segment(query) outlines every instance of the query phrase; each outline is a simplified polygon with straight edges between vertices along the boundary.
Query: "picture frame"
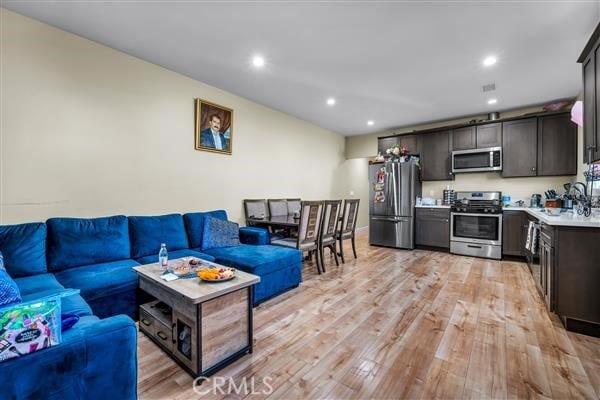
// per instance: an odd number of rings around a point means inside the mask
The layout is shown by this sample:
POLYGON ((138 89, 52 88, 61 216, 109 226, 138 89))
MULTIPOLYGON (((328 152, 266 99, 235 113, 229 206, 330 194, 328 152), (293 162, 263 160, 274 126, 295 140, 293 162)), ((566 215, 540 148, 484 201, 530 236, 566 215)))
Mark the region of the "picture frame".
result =
POLYGON ((232 154, 233 134, 233 109, 228 108, 196 97, 195 102, 195 150, 204 151, 230 155, 232 154))

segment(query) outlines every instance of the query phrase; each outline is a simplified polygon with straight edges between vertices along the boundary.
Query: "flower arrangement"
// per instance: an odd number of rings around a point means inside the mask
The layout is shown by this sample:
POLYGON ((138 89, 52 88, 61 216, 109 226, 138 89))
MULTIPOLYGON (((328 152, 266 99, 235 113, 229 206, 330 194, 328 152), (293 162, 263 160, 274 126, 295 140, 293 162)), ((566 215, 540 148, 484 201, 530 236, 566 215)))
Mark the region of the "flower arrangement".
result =
POLYGON ((402 158, 406 157, 410 154, 409 150, 405 147, 398 144, 396 144, 386 150, 386 158, 390 161, 398 161, 402 158))

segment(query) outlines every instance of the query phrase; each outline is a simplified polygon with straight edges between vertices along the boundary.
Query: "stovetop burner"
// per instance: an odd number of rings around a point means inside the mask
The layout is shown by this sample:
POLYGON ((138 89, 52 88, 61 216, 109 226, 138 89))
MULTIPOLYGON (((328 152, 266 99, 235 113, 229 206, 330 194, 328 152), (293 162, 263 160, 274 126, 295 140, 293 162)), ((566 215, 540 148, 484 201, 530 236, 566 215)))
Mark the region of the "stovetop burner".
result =
POLYGON ((501 197, 501 192, 456 192, 456 199, 451 207, 452 212, 471 213, 497 214, 502 212, 501 197))

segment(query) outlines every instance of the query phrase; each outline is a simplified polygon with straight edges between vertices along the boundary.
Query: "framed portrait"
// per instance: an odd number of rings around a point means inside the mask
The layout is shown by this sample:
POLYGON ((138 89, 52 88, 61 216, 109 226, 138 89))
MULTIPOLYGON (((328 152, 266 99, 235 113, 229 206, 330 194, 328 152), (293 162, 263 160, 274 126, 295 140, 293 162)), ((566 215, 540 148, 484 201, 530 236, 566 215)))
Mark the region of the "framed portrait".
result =
POLYGON ((232 155, 233 130, 233 110, 198 98, 195 98, 195 148, 194 149, 232 155))

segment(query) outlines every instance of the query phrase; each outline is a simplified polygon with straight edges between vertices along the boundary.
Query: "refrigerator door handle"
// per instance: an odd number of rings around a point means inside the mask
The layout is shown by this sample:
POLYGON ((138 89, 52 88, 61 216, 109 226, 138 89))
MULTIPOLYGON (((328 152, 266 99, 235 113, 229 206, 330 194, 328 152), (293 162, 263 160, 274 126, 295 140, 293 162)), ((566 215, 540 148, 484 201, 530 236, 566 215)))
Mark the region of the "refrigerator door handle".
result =
POLYGON ((370 219, 372 220, 379 221, 398 222, 409 222, 409 218, 393 217, 375 217, 371 216, 370 219))

